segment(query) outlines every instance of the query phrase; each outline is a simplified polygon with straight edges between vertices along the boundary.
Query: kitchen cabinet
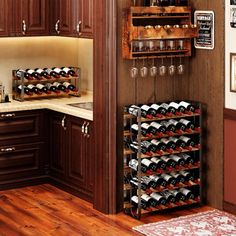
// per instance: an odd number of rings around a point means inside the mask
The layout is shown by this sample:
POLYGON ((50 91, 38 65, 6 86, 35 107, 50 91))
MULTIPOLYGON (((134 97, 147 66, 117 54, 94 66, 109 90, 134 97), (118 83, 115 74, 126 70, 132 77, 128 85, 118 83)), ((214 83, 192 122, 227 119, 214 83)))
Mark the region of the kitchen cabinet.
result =
POLYGON ((17 36, 39 36, 48 35, 49 33, 49 16, 48 11, 49 5, 47 0, 14 0, 15 22, 15 32, 17 36))
POLYGON ((12 4, 12 0, 0 0, 0 7, 1 11, 0 18, 0 36, 11 36, 13 32, 13 18, 12 9, 13 5, 12 4))
POLYGON ((46 152, 47 148, 45 128, 45 113, 40 110, 36 111, 15 112, 5 113, 0 113, 0 189, 20 186, 31 183, 33 181, 43 179, 47 173, 47 154, 46 152))
POLYGON ((93 128, 91 122, 85 120, 60 113, 54 112, 51 113, 50 122, 51 129, 50 134, 50 145, 51 149, 50 154, 50 176, 56 183, 81 197, 86 200, 92 202, 93 196, 93 185, 94 175, 93 177, 94 170, 92 145, 93 141, 93 128))

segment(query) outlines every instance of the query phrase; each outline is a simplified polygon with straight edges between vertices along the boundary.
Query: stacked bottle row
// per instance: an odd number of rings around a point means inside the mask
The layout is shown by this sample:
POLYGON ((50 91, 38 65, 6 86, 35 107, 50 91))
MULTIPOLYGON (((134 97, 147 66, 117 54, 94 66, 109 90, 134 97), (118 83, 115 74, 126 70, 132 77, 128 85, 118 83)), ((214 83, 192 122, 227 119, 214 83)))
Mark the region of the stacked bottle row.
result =
POLYGON ((175 6, 188 6, 188 0, 140 0, 136 1, 133 2, 135 2, 134 6, 144 6, 148 7, 149 6, 154 7, 158 7, 175 6))
POLYGON ((124 205, 126 212, 140 212, 137 206, 141 206, 143 210, 151 211, 175 207, 178 206, 200 202, 200 169, 201 155, 200 134, 201 130, 200 119, 200 108, 198 104, 185 101, 179 102, 173 102, 149 104, 132 105, 125 107, 124 124, 124 191, 125 201, 129 202, 128 206, 124 205), (140 199, 140 204, 137 203, 140 199))

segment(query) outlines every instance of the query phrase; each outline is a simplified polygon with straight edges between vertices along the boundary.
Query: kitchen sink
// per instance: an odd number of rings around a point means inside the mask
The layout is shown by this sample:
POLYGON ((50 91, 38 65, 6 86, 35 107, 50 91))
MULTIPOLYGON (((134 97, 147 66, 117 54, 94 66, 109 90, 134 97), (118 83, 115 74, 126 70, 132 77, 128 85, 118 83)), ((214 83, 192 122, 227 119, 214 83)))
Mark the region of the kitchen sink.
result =
POLYGON ((79 103, 75 103, 69 104, 68 105, 78 108, 89 110, 93 110, 93 102, 83 102, 79 103))

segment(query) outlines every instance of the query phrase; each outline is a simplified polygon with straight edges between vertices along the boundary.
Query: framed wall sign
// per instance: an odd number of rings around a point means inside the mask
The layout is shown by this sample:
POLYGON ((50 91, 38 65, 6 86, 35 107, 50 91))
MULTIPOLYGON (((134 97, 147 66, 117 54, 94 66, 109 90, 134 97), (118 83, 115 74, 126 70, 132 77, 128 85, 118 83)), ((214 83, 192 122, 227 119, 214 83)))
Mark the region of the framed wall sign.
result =
POLYGON ((230 25, 232 28, 236 28, 236 0, 230 0, 230 25))
POLYGON ((236 92, 236 53, 230 53, 230 91, 232 92, 236 92))
POLYGON ((206 49, 214 49, 214 12, 212 11, 195 11, 194 14, 194 21, 195 23, 198 27, 198 35, 199 35, 194 41, 195 48, 206 49))

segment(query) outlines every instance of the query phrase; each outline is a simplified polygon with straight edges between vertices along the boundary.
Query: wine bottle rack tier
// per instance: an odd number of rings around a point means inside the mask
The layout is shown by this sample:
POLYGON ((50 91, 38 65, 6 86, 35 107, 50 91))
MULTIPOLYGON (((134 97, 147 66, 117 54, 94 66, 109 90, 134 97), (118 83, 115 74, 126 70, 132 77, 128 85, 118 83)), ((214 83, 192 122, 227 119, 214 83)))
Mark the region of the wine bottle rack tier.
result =
POLYGON ((192 46, 191 39, 198 36, 198 31, 197 26, 191 23, 191 7, 176 7, 173 6, 169 7, 132 7, 129 9, 124 10, 122 45, 122 50, 123 58, 128 59, 156 58, 173 57, 182 57, 191 56, 192 46), (172 44, 177 44, 181 43, 181 47, 176 45, 170 48, 167 45, 163 47, 164 44, 168 44, 169 40, 173 40, 172 44), (151 48, 149 46, 140 48, 140 44, 148 44, 152 45, 151 48), (161 40, 163 45, 158 46, 161 40))
POLYGON ((202 189, 202 175, 201 170, 202 166, 201 133, 201 122, 202 124, 201 105, 197 102, 190 102, 196 108, 194 112, 186 114, 158 117, 151 119, 141 117, 141 111, 140 109, 138 117, 127 113, 127 106, 124 110, 124 125, 125 129, 123 133, 124 142, 127 142, 127 138, 133 140, 132 143, 137 141, 140 145, 142 141, 147 140, 157 139, 161 141, 161 139, 171 137, 167 134, 162 135, 162 137, 155 136, 147 137, 141 135, 141 124, 145 122, 149 124, 154 121, 160 121, 173 119, 179 121, 183 118, 192 122, 197 125, 198 130, 193 130, 190 132, 175 133, 171 136, 176 136, 177 138, 182 135, 189 137, 196 138, 199 142, 197 146, 190 149, 175 150, 169 151, 169 150, 158 153, 149 152, 148 154, 142 154, 140 146, 138 152, 132 150, 124 144, 124 149, 123 153, 124 159, 124 183, 123 187, 124 195, 124 212, 136 218, 140 218, 144 214, 169 209, 193 205, 201 203, 202 189), (142 195, 146 195, 150 198, 152 194, 158 194, 162 196, 165 192, 178 191, 178 192, 183 191, 180 189, 184 189, 190 191, 194 194, 194 198, 186 199, 185 201, 177 200, 176 203, 168 203, 165 205, 160 204, 156 207, 148 207, 148 209, 142 209, 142 195), (154 171, 149 170, 145 173, 141 171, 142 160, 150 160, 154 157, 163 160, 164 156, 170 159, 172 154, 175 155, 188 155, 192 158, 192 162, 187 162, 182 165, 177 165, 173 167, 168 166, 163 169, 158 169, 154 171), (159 185, 155 188, 149 187, 146 189, 141 189, 141 184, 145 183, 141 178, 148 178, 150 179, 156 176, 158 178, 162 178, 167 175, 172 176, 183 173, 184 171, 193 176, 193 180, 187 179, 183 182, 177 182, 173 185, 168 183, 166 186, 159 185), (131 124, 138 124, 139 128, 139 135, 135 134, 131 131, 131 124), (139 165, 137 168, 129 164, 132 159, 138 160, 139 165), (134 204, 132 198, 137 196, 138 204, 134 204), (130 194, 129 201, 127 201, 127 194, 130 194), (135 178, 138 184, 134 185, 135 178), (132 179, 131 183, 128 175, 132 179))
POLYGON ((21 102, 26 100, 55 98, 72 96, 76 96, 77 97, 81 95, 80 93, 81 73, 81 69, 76 67, 71 68, 74 70, 77 76, 73 76, 65 77, 61 76, 57 78, 50 76, 52 77, 47 79, 42 77, 42 79, 33 79, 29 80, 25 78, 21 78, 17 76, 17 71, 19 70, 13 70, 12 72, 13 86, 13 99, 14 99, 21 102), (24 92, 24 89, 20 94, 17 90, 18 86, 22 86, 23 87, 27 86, 31 84, 35 86, 35 85, 40 84, 45 85, 49 83, 53 84, 55 82, 61 83, 68 82, 74 86, 76 90, 75 91, 71 91, 69 90, 65 92, 61 91, 57 92, 52 92, 48 94, 45 93, 28 95, 24 92))

